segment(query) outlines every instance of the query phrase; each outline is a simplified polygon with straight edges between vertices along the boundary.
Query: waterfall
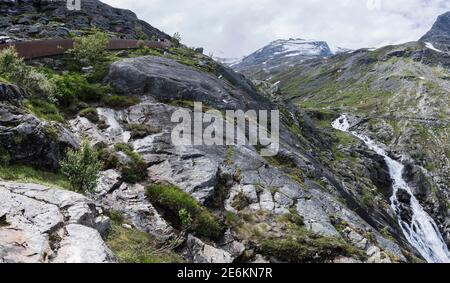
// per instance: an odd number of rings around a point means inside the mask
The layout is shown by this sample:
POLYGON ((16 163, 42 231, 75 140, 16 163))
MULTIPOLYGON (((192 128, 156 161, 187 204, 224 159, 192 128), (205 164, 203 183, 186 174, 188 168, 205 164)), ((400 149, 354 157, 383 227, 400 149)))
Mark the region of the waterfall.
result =
POLYGON ((450 254, 443 238, 434 220, 427 214, 414 195, 411 189, 403 177, 404 165, 388 156, 387 152, 368 137, 350 130, 351 126, 349 121, 347 115, 343 115, 333 122, 332 126, 336 129, 353 135, 361 140, 372 150, 384 158, 389 169, 390 175, 393 181, 393 195, 390 200, 392 208, 396 213, 401 228, 406 238, 412 246, 416 248, 426 261, 430 263, 450 263, 450 254), (409 223, 405 222, 400 215, 401 209, 401 203, 398 198, 398 192, 401 190, 405 191, 411 198, 412 221, 409 223))

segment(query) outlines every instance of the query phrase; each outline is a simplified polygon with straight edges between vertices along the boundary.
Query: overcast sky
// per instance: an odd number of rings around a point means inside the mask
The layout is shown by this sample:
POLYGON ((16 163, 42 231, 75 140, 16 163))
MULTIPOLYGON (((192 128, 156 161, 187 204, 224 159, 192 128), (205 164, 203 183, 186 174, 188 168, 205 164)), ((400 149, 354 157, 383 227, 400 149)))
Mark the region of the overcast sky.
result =
POLYGON ((334 47, 339 46, 353 49, 365 47, 376 47, 416 40, 429 30, 438 15, 450 10, 450 1, 445 0, 256 0, 101 0, 113 6, 132 10, 143 20, 171 35, 176 32, 180 32, 184 43, 190 46, 204 47, 207 54, 212 53, 216 56, 229 57, 238 57, 249 54, 277 39, 300 38, 326 40, 334 47))

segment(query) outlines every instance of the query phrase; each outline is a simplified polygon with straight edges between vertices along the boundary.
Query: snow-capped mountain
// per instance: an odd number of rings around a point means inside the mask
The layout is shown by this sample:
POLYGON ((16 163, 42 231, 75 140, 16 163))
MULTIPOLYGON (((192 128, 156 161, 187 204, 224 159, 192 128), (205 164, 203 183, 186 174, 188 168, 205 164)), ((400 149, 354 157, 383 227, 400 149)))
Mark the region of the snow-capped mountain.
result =
POLYGON ((348 51, 349 49, 337 48, 335 52, 331 49, 327 42, 301 39, 291 39, 285 40, 277 40, 249 55, 244 58, 238 63, 231 65, 233 69, 250 77, 260 79, 267 78, 273 74, 307 60, 323 57, 329 57, 342 52, 348 51))
POLYGON ((242 62, 243 58, 234 58, 218 57, 214 56, 213 59, 218 62, 231 67, 242 62))

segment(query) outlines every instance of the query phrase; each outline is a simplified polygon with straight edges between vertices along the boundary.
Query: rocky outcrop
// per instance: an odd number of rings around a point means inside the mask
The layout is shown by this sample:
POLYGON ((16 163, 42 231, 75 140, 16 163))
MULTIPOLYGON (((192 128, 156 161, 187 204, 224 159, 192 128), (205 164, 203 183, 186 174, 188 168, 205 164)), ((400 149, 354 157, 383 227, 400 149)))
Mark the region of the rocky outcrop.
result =
POLYGON ((7 102, 17 106, 20 105, 21 100, 26 97, 26 92, 18 86, 10 84, 0 83, 0 102, 7 102))
POLYGON ((121 212, 126 219, 135 227, 156 237, 167 240, 173 236, 174 230, 159 214, 149 201, 145 195, 145 190, 144 186, 137 184, 134 185, 123 183, 119 180, 120 175, 115 170, 110 170, 102 173, 94 198, 97 204, 102 207, 104 211, 114 211, 121 212))
POLYGON ((98 223, 102 222, 93 202, 81 195, 72 192, 31 184, 22 184, 11 182, 0 182, 0 262, 21 263, 46 263, 50 262, 81 263, 100 263, 115 262, 115 257, 103 241, 101 235, 96 229, 98 223))
POLYGON ((191 235, 189 235, 186 241, 186 246, 183 252, 185 258, 187 258, 190 262, 201 263, 232 263, 233 259, 231 255, 227 252, 216 248, 210 245, 206 244, 199 239, 191 235))
POLYGON ((256 93, 255 89, 250 89, 249 85, 244 79, 240 78, 236 75, 232 76, 224 69, 222 79, 210 74, 201 72, 192 68, 169 59, 153 56, 125 59, 112 64, 108 75, 105 81, 110 84, 120 93, 127 95, 148 95, 160 101, 166 102, 175 101, 193 101, 202 102, 206 105, 218 109, 228 109, 232 110, 245 109, 272 109, 270 108, 263 108, 271 105, 268 101, 256 93), (231 87, 228 82, 232 83, 234 87, 231 87))
POLYGON ((65 156, 67 148, 78 148, 78 142, 69 131, 57 123, 43 121, 28 113, 22 109, 12 105, 0 103, 0 149, 6 162, 11 163, 19 163, 31 165, 41 168, 54 169, 58 169, 60 160, 65 156))
POLYGON ((437 20, 434 24, 430 31, 421 38, 420 41, 427 42, 431 43, 434 47, 438 49, 446 52, 450 52, 450 12, 440 15, 437 20))
POLYGON ((2 41, 18 41, 27 40, 35 38, 67 38, 71 34, 81 35, 94 28, 113 34, 118 38, 131 39, 139 39, 143 37, 150 39, 153 37, 164 39, 170 39, 170 37, 147 23, 138 19, 134 13, 128 10, 114 8, 97 0, 85 0, 81 1, 81 11, 67 9, 67 1, 43 1, 23 0, 19 1, 2 0, 0 3, 0 12, 2 16, 0 23, 0 37, 2 41))

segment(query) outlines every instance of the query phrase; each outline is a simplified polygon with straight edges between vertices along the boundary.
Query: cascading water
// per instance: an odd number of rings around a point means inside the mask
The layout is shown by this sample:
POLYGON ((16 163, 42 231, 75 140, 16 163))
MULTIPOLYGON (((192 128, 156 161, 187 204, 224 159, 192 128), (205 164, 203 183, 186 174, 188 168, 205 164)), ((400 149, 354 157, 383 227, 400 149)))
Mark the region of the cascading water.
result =
POLYGON ((390 158, 384 149, 383 149, 367 136, 358 133, 350 130, 351 126, 347 115, 343 115, 331 124, 335 129, 352 134, 361 140, 371 149, 384 158, 389 168, 390 174, 393 181, 393 188, 394 192, 391 198, 391 205, 398 217, 399 224, 402 229, 405 236, 411 245, 417 249, 427 262, 432 263, 450 263, 450 254, 441 234, 434 220, 428 215, 415 197, 407 183, 403 178, 404 165, 390 158), (409 223, 405 222, 400 215, 401 209, 397 193, 401 190, 405 191, 411 198, 410 204, 412 212, 412 221, 409 223))

